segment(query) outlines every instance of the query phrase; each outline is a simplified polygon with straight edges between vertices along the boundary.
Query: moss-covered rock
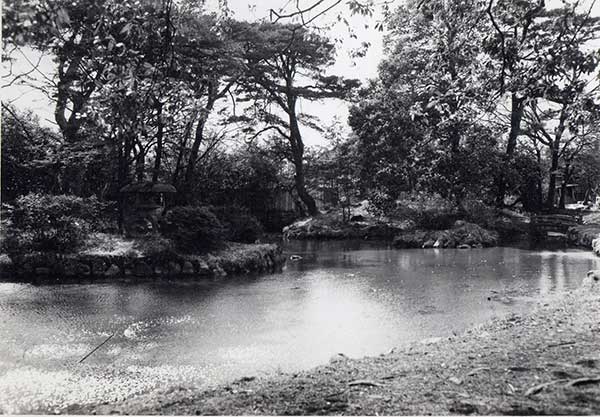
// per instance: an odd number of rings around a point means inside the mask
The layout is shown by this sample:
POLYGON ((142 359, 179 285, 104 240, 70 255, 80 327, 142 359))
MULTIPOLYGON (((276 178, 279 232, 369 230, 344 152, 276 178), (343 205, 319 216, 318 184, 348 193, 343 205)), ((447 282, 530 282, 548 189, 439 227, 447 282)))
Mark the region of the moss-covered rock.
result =
POLYGON ((576 246, 581 247, 588 248, 592 247, 592 242, 596 239, 600 239, 600 224, 585 224, 570 228, 568 231, 568 239, 570 244, 576 246))
POLYGON ((339 218, 328 215, 321 215, 300 220, 288 226, 283 229, 283 235, 285 239, 296 240, 316 239, 321 240, 352 239, 391 239, 400 232, 410 229, 414 227, 414 222, 410 221, 386 221, 365 216, 355 217, 355 221, 343 222, 339 218))
POLYGON ((455 248, 459 247, 464 248, 497 246, 499 239, 497 232, 487 230, 475 224, 469 223, 462 221, 456 221, 451 229, 432 231, 426 230, 416 230, 400 233, 394 239, 394 246, 398 248, 455 248))

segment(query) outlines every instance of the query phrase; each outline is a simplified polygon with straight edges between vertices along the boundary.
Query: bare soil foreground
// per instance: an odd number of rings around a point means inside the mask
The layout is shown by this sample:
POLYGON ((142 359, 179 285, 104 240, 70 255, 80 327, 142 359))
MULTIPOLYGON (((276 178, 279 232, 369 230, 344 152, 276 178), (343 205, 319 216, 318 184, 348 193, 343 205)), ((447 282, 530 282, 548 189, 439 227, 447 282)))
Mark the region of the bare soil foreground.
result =
POLYGON ((72 407, 66 412, 108 414, 218 414, 237 415, 260 414, 344 414, 355 415, 396 414, 600 414, 600 284, 598 272, 587 277, 582 288, 540 303, 536 310, 526 317, 512 316, 494 321, 464 334, 446 339, 424 341, 384 355, 353 360, 340 355, 327 364, 299 374, 283 374, 265 378, 246 377, 228 385, 205 391, 179 387, 134 397, 122 403, 98 405, 84 408, 72 407))

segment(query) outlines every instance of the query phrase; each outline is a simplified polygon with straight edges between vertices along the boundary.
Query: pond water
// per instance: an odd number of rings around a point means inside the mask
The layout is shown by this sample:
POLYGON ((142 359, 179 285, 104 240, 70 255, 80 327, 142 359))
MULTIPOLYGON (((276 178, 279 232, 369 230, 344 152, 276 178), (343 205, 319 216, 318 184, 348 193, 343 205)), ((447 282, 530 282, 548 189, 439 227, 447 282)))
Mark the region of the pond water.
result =
POLYGON ((43 286, 0 283, 0 412, 17 413, 40 409, 51 412, 68 404, 118 400, 141 391, 175 385, 207 386, 245 376, 263 375, 281 371, 291 372, 325 363, 338 352, 353 357, 379 354, 412 341, 452 335, 497 316, 528 311, 542 298, 578 286, 588 270, 600 268, 600 260, 587 251, 533 251, 513 248, 421 250, 395 250, 380 244, 360 242, 296 242, 285 247, 287 256, 296 255, 303 259, 287 262, 282 272, 270 275, 204 282, 43 286), (80 364, 82 358, 109 337, 107 342, 80 364))

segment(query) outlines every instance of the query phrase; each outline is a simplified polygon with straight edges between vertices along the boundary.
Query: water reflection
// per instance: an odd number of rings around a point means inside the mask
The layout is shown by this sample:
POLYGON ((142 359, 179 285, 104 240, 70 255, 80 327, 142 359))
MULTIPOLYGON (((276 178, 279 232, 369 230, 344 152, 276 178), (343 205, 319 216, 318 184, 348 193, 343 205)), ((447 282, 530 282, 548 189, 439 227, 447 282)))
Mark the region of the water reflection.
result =
POLYGON ((460 250, 395 250, 375 242, 297 242, 286 247, 286 255, 299 255, 303 259, 288 262, 282 273, 258 277, 170 284, 162 283, 47 286, 0 284, 0 391, 11 393, 0 398, 0 410, 11 412, 25 411, 28 402, 103 401, 158 385, 163 386, 178 381, 188 384, 211 384, 246 375, 301 369, 325 362, 337 352, 352 356, 374 355, 413 340, 449 335, 501 314, 526 311, 537 297, 576 287, 589 269, 600 268, 600 262, 586 251, 544 252, 507 248, 460 250), (80 365, 77 361, 111 334, 111 341, 80 365), (52 393, 37 389, 44 378, 54 381, 52 393), (77 394, 77 382, 94 388, 77 394))

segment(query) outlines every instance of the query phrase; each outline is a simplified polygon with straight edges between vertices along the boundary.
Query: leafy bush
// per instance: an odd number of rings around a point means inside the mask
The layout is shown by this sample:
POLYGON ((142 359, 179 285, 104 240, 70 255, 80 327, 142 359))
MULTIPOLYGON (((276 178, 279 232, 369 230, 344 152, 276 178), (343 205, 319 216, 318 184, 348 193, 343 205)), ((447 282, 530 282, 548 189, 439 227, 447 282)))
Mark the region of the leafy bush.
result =
POLYGON ((13 254, 25 251, 41 251, 72 252, 82 247, 86 237, 100 217, 100 203, 94 198, 86 199, 68 195, 54 195, 30 193, 17 199, 13 208, 10 213, 11 227, 8 231, 5 246, 6 251, 13 254))
POLYGON ((152 235, 143 238, 136 241, 133 248, 134 251, 138 251, 143 256, 151 257, 158 260, 168 261, 170 260, 177 259, 178 255, 177 254, 175 244, 172 240, 159 236, 152 235))
POLYGON ((170 209, 161 221, 160 228, 163 235, 172 240, 180 251, 190 253, 199 252, 203 252, 220 246, 225 239, 225 231, 219 220, 211 210, 207 207, 185 206, 181 206, 170 209))
POLYGON ((387 214, 393 217, 413 220, 419 228, 430 230, 442 230, 451 228, 455 221, 460 218, 459 214, 455 206, 451 202, 437 194, 425 192, 401 192, 398 197, 393 208, 387 208, 387 214))
POLYGON ((212 210, 216 215, 225 229, 225 235, 227 240, 235 242, 252 243, 261 237, 263 230, 262 226, 256 217, 252 215, 244 208, 237 206, 220 206, 212 210))
POLYGON ((468 198, 463 200, 460 208, 462 216, 461 217, 468 222, 476 224, 485 228, 493 228, 497 217, 497 211, 495 208, 491 207, 480 200, 472 198, 468 198))

